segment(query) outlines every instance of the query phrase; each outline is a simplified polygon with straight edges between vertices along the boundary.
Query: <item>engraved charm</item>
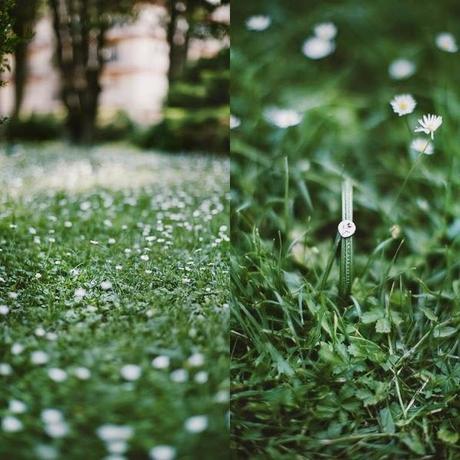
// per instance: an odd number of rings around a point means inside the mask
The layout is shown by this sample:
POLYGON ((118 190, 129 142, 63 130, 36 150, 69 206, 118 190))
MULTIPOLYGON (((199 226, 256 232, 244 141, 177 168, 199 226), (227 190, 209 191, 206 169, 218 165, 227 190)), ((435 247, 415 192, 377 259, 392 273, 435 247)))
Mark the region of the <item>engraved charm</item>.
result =
POLYGON ((352 236, 355 232, 356 230, 356 226, 353 221, 349 220, 344 220, 339 223, 338 228, 339 233, 343 238, 347 238, 352 236))

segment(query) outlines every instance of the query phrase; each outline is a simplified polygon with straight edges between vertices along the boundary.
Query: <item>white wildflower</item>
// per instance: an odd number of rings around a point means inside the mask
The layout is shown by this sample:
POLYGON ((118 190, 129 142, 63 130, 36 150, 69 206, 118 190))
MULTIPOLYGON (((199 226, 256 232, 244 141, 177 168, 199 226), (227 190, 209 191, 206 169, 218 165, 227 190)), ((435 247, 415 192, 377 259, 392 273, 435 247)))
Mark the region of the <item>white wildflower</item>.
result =
POLYGON ((69 430, 69 428, 66 422, 64 421, 60 421, 60 422, 48 424, 45 427, 45 431, 50 437, 55 438, 60 438, 64 437, 68 434, 69 430))
POLYGON ((199 367, 203 365, 205 360, 204 355, 201 353, 194 353, 188 358, 187 362, 189 366, 194 367, 199 367))
POLYGON ((317 37, 310 37, 303 42, 302 51, 305 56, 311 59, 321 59, 327 57, 335 51, 335 43, 329 40, 325 40, 317 37))
POLYGON ((170 373, 170 378, 173 382, 178 383, 183 383, 187 381, 188 379, 188 374, 187 370, 183 369, 177 369, 170 373))
POLYGON ((50 445, 40 444, 35 447, 35 451, 37 455, 38 458, 42 460, 57 460, 59 454, 55 447, 54 447, 50 445))
POLYGON ((391 63, 388 69, 388 73, 392 79, 399 80, 405 79, 410 77, 416 72, 416 67, 414 63, 410 60, 401 58, 402 59, 397 59, 392 62, 391 63))
POLYGON ((430 155, 434 153, 434 147, 432 143, 428 140, 427 139, 418 137, 418 138, 413 139, 410 145, 410 149, 418 153, 424 153, 428 155, 430 155))
POLYGON ((100 439, 107 443, 111 442, 120 441, 126 441, 130 439, 133 435, 133 429, 129 426, 110 424, 106 424, 101 426, 97 430, 97 434, 100 439))
POLYGON ((144 254, 140 256, 140 259, 144 261, 148 261, 149 260, 149 256, 146 254, 144 254))
POLYGON ((435 39, 436 46, 440 49, 447 52, 452 53, 458 52, 458 48, 455 37, 451 34, 447 32, 443 32, 443 33, 438 34, 435 39))
POLYGON ((5 416, 2 420, 2 424, 1 424, 3 432, 11 432, 11 433, 20 431, 23 429, 23 425, 21 421, 17 418, 13 416, 5 416))
POLYGON ((8 314, 10 310, 8 306, 6 305, 0 305, 0 315, 4 315, 4 316, 8 314))
POLYGON ((11 375, 13 370, 10 364, 6 363, 0 363, 0 375, 3 376, 7 376, 11 375))
POLYGON ((122 440, 115 440, 107 442, 106 447, 108 451, 112 454, 123 454, 127 451, 128 447, 128 445, 126 441, 122 440))
POLYGON ((81 287, 79 288, 77 288, 74 292, 74 296, 76 300, 80 300, 84 298, 82 297, 85 297, 87 293, 86 289, 85 289, 81 287))
POLYGON ((149 456, 151 460, 174 460, 174 459, 176 455, 176 450, 174 447, 167 445, 160 445, 153 447, 149 452, 149 456))
POLYGON ((280 128, 286 128, 297 125, 302 121, 302 115, 298 112, 294 110, 288 109, 282 109, 274 107, 270 107, 264 111, 264 116, 271 124, 275 125, 280 128))
POLYGON ((101 282, 100 287, 104 290, 108 290, 112 289, 112 284, 111 282, 106 280, 106 281, 101 282))
POLYGON ((23 413, 27 411, 27 407, 25 403, 19 400, 14 399, 9 402, 8 411, 12 413, 19 414, 23 413))
POLYGON ((185 426, 186 431, 190 432, 191 433, 200 433, 206 430, 208 426, 208 417, 204 415, 196 415, 198 416, 193 416, 187 419, 184 426, 185 426))
POLYGON ((49 357, 47 353, 43 351, 39 350, 31 353, 31 362, 36 365, 42 365, 47 363, 49 359, 49 357))
POLYGON ((48 374, 49 378, 55 382, 59 383, 65 381, 67 378, 67 372, 59 368, 51 368, 48 370, 48 374))
POLYGON ((47 409, 44 409, 41 413, 41 417, 42 421, 46 424, 53 424, 58 423, 63 421, 63 415, 61 411, 57 409, 51 408, 47 409))
POLYGON ((396 95, 390 103, 392 107, 394 112, 401 116, 412 113, 416 106, 416 102, 413 97, 409 94, 404 94, 400 95, 396 95))
POLYGON ((14 343, 11 348, 11 352, 13 355, 17 355, 21 354, 24 350, 24 346, 22 344, 18 343, 14 343))
POLYGON ((335 37, 337 33, 337 29, 335 25, 331 22, 324 22, 326 23, 321 23, 317 24, 314 28, 314 32, 316 36, 317 37, 323 40, 331 40, 335 37))
POLYGON ((427 115, 423 115, 422 119, 418 119, 419 126, 415 128, 415 132, 423 132, 428 135, 430 135, 432 140, 434 137, 434 133, 441 125, 443 120, 441 116, 429 114, 427 115))
POLYGON ((237 117, 233 115, 230 115, 230 129, 234 129, 238 128, 241 124, 241 120, 237 117))
POLYGON ((84 367, 76 367, 73 372, 75 376, 76 377, 81 380, 87 380, 91 377, 91 373, 90 370, 84 367))
POLYGON ((255 31, 262 31, 267 29, 271 24, 271 19, 269 16, 265 15, 256 15, 249 17, 246 21, 246 27, 248 30, 255 31))
POLYGON ((121 375, 125 380, 132 381, 138 380, 140 378, 142 371, 141 367, 137 365, 132 364, 128 364, 123 366, 120 370, 121 375))
POLYGON ((208 380, 208 373, 204 371, 201 371, 197 373, 194 378, 195 382, 199 384, 203 384, 207 382, 208 380))
POLYGON ((162 356, 158 356, 152 360, 152 366, 157 369, 165 369, 169 367, 170 365, 170 359, 168 356, 160 355, 162 356))

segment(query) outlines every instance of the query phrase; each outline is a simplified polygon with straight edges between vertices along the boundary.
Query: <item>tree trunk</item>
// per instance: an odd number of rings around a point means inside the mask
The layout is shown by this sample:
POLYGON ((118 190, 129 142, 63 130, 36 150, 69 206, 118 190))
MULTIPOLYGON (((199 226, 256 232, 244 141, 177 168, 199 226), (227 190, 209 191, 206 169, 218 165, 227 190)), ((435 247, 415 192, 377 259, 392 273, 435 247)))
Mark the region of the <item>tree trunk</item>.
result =
POLYGON ((49 0, 53 15, 53 25, 56 37, 56 55, 61 77, 61 97, 67 112, 67 131, 72 142, 77 143, 89 144, 93 142, 96 126, 99 99, 101 91, 100 80, 104 64, 102 49, 105 43, 105 37, 108 26, 99 22, 98 27, 90 28, 96 18, 100 18, 104 12, 99 2, 89 4, 88 0, 77 2, 62 0, 49 0))
POLYGON ((168 79, 170 84, 175 80, 176 76, 176 70, 177 54, 178 48, 175 42, 175 38, 177 31, 177 25, 179 14, 177 8, 177 0, 170 0, 169 5, 170 5, 169 12, 169 20, 167 34, 167 39, 169 47, 169 60, 168 79))

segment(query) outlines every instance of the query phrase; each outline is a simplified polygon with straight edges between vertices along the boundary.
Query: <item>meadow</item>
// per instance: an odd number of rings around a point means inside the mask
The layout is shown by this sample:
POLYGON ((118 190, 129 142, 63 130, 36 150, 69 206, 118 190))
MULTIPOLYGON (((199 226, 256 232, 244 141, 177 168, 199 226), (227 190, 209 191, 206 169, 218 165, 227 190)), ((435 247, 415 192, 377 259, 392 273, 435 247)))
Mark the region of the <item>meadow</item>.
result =
POLYGON ((460 14, 458 4, 451 1, 432 2, 288 1, 232 3, 231 239, 233 248, 230 266, 232 284, 231 319, 231 448, 233 459, 370 459, 460 458, 460 204, 458 200, 460 181, 460 94, 458 85, 460 28, 452 19, 460 14), (354 184, 355 270, 351 297, 339 297, 339 258, 333 249, 341 214, 341 182, 347 176, 354 184), (415 131, 425 113, 443 117, 437 130, 415 131), (410 95, 411 99, 393 99, 399 95, 410 95), (334 262, 327 277, 328 261, 334 262))
POLYGON ((228 164, 225 159, 196 155, 170 156, 153 152, 141 152, 125 146, 107 146, 84 149, 56 143, 39 145, 17 145, 1 149, 0 166, 0 458, 17 460, 90 459, 122 460, 131 459, 171 460, 175 458, 214 459, 228 441, 228 313, 228 164))

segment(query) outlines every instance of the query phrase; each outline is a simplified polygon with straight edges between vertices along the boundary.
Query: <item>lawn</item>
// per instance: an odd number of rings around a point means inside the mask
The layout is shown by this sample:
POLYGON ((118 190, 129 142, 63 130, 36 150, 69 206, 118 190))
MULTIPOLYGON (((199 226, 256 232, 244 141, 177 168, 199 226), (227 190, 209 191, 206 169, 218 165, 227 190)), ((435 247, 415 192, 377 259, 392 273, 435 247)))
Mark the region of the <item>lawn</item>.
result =
POLYGON ((275 1, 233 2, 232 7, 232 170, 231 237, 232 243, 231 392, 232 433, 231 448, 234 459, 406 459, 425 458, 460 459, 460 204, 458 200, 460 183, 460 95, 457 79, 460 71, 458 53, 451 44, 437 42, 440 32, 450 32, 460 40, 460 29, 449 18, 458 14, 458 4, 450 1, 432 2, 292 1, 275 1), (341 182, 347 176, 354 184, 355 266, 351 298, 339 296, 339 250, 326 280, 328 259, 334 256, 334 242, 341 217, 341 182), (428 112, 444 118, 426 152, 422 153, 430 137, 414 131, 419 118, 428 112), (389 104, 397 94, 411 94, 417 103, 412 113, 399 117, 389 104), (312 43, 315 34, 335 34, 332 28, 313 29, 318 23, 332 22, 337 36, 312 43))
POLYGON ((215 459, 228 442, 228 248, 228 161, 209 156, 144 153, 120 146, 80 149, 58 144, 38 146, 16 146, 0 156, 1 205, 0 220, 0 458, 20 460, 41 459, 136 459, 171 460, 175 458, 215 459))

